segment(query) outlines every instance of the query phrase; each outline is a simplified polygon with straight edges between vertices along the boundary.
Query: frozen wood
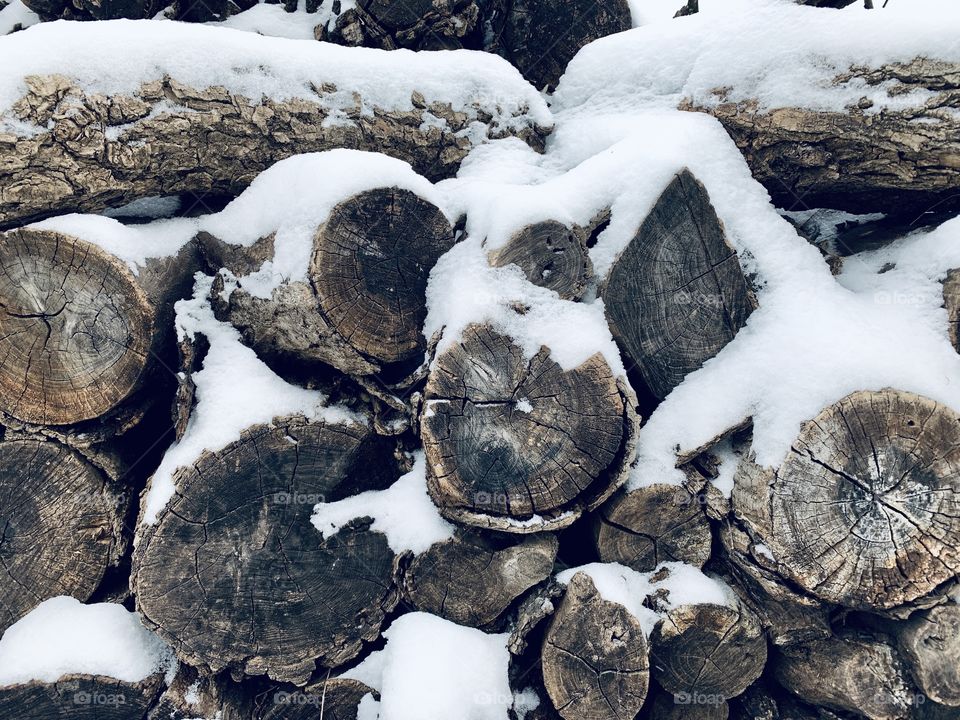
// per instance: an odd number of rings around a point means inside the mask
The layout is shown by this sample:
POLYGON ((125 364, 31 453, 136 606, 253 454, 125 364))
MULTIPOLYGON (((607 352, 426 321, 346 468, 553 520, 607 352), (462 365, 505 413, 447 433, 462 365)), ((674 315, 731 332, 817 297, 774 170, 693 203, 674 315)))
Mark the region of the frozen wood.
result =
POLYGON ((911 717, 911 707, 914 696, 901 660, 892 646, 877 639, 852 633, 845 633, 837 637, 782 649, 772 660, 775 677, 780 684, 806 702, 848 712, 874 720, 894 720, 911 717))
POLYGON ((378 700, 379 694, 361 682, 345 678, 332 677, 310 685, 301 690, 296 688, 285 689, 277 688, 254 701, 250 720, 358 720, 358 706, 362 698, 369 693, 378 700))
POLYGON ((594 533, 597 551, 602 562, 618 562, 641 572, 653 570, 660 562, 679 561, 700 567, 710 558, 712 539, 710 526, 698 496, 692 494, 682 487, 657 483, 637 490, 617 492, 594 513, 594 533))
POLYGON ((630 29, 632 25, 629 4, 624 0, 512 0, 506 12, 498 44, 499 51, 539 90, 555 88, 567 65, 581 48, 596 39, 630 29))
POLYGON ((428 462, 428 490, 443 514, 456 521, 511 532, 529 532, 571 523, 584 507, 593 508, 625 480, 622 458, 626 441, 630 436, 627 402, 606 361, 598 353, 576 368, 565 372, 550 356, 549 348, 544 347, 530 360, 525 359, 522 350, 507 337, 487 326, 469 325, 460 340, 437 358, 425 390, 425 410, 421 417, 421 436, 428 462))
POLYGON ((720 102, 698 107, 687 102, 682 108, 707 112, 717 117, 743 152, 754 176, 765 185, 778 206, 795 207, 800 199, 803 207, 833 207, 855 212, 887 211, 894 206, 900 211, 920 212, 938 204, 944 209, 960 187, 960 119, 954 111, 960 101, 960 64, 920 57, 908 63, 885 65, 878 68, 855 67, 835 79, 838 84, 865 83, 865 95, 875 91, 880 84, 893 99, 908 92, 929 91, 930 97, 913 107, 876 110, 865 96, 857 105, 838 111, 786 108, 765 111, 755 100, 723 103, 723 90, 716 90, 720 102))
POLYGON ((118 564, 127 544, 122 527, 127 500, 107 483, 104 476, 75 452, 58 443, 41 440, 5 440, 0 443, 0 561, 6 578, 0 585, 0 633, 46 599, 66 594, 85 602, 97 588, 108 569, 118 564))
POLYGON ((727 699, 740 695, 762 672, 767 660, 767 642, 758 618, 744 605, 734 608, 725 605, 699 604, 680 606, 670 610, 654 629, 650 639, 653 676, 664 689, 671 693, 701 694, 727 699))
POLYGON ((216 671, 225 668, 302 684, 309 678, 318 662, 329 668, 347 662, 358 654, 364 641, 375 640, 386 615, 397 603, 395 559, 383 536, 356 524, 325 540, 310 521, 314 504, 388 486, 397 476, 390 445, 360 425, 331 425, 294 418, 276 420, 273 426, 253 426, 238 440, 217 453, 205 452, 194 464, 175 472, 177 492, 152 525, 139 525, 131 582, 144 623, 172 645, 182 661, 216 671))
POLYGON ((943 293, 944 303, 948 316, 948 334, 951 344, 960 353, 960 269, 952 269, 947 274, 943 284, 943 293))
POLYGON ((690 373, 714 356, 737 334, 754 308, 754 301, 749 291, 735 251, 726 240, 723 227, 711 204, 705 188, 688 170, 683 170, 668 185, 630 243, 615 262, 606 281, 603 296, 607 317, 614 336, 623 351, 636 365, 650 391, 658 398, 663 398, 690 373))
POLYGON ((544 683, 551 701, 561 716, 567 720, 632 720, 642 707, 648 691, 650 668, 646 638, 639 622, 622 605, 602 599, 588 575, 579 571, 570 581, 562 601, 548 628, 541 655, 544 683))
POLYGON ((511 264, 517 265, 532 283, 555 291, 564 299, 579 300, 593 276, 593 270, 584 241, 577 232, 556 221, 549 220, 529 225, 516 232, 504 246, 489 252, 490 265, 501 267, 511 264))
POLYGON ((922 598, 960 571, 960 415, 928 399, 902 391, 856 392, 822 411, 815 419, 804 424, 791 450, 777 471, 764 470, 745 458, 740 464, 734 491, 734 510, 772 552, 777 572, 823 600, 857 608, 890 608, 922 598))
POLYGON ((558 544, 557 537, 549 534, 534 535, 518 539, 466 530, 458 532, 456 538, 436 544, 414 559, 403 575, 402 596, 419 610, 438 615, 458 624, 480 628, 490 627, 519 596, 548 577, 553 570, 558 544))
POLYGON ((347 45, 366 45, 390 50, 400 48, 419 50, 433 50, 467 48, 479 50, 483 40, 480 25, 483 3, 472 0, 414 0, 410 2, 395 2, 391 0, 361 0, 356 6, 345 9, 337 18, 332 30, 321 24, 315 30, 315 38, 347 45))
POLYGON ((152 0, 26 0, 25 5, 39 15, 42 20, 47 21, 60 19, 73 20, 107 20, 124 18, 129 19, 143 19, 155 15, 164 9, 163 3, 152 0))
POLYGON ((61 718, 65 720, 142 720, 162 689, 163 675, 155 674, 138 683, 129 683, 106 677, 86 675, 67 675, 52 683, 33 682, 0 688, 0 717, 21 720, 51 720, 61 718))
POLYGON ((899 648, 919 689, 933 702, 952 707, 960 707, 960 606, 953 604, 945 604, 915 614, 895 630, 899 648))
MULTIPOLYGON (((96 211, 140 198, 188 192, 238 194, 261 172, 279 160, 295 154, 343 147, 383 152, 411 163, 421 173, 433 179, 451 176, 474 143, 463 131, 481 115, 490 116, 496 108, 427 103, 421 96, 408 112, 376 107, 362 113, 360 97, 354 107, 345 110, 346 122, 325 123, 335 112, 337 88, 330 84, 314 87, 315 96, 282 100, 244 97, 219 87, 191 88, 172 78, 145 83, 135 94, 107 96, 87 93, 66 76, 50 75, 25 78, 26 94, 0 118, 39 128, 30 134, 0 133, 0 229, 22 220, 75 210, 96 211), (446 123, 426 122, 431 115, 441 118, 446 123)), ((488 137, 515 133, 540 148, 545 130, 526 124, 518 117, 510 130, 489 128, 488 137)))

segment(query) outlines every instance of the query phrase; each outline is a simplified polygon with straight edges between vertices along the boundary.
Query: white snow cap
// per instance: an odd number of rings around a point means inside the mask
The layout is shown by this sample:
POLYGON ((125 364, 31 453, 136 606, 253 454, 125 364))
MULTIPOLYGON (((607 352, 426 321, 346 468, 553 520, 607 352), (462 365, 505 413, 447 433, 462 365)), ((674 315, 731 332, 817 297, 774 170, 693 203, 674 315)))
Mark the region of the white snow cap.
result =
POLYGON ((7 629, 0 640, 0 687, 33 681, 54 682, 65 675, 80 674, 105 676, 132 683, 138 682, 157 672, 168 672, 175 664, 172 650, 140 624, 138 615, 115 603, 101 603, 86 605, 71 597, 61 596, 46 600, 7 629))
MULTIPOLYGON (((514 698, 508 679, 509 654, 506 645, 508 634, 488 634, 472 628, 461 626, 428 613, 415 612, 399 617, 383 634, 387 641, 385 649, 373 653, 358 666, 343 675, 367 684, 380 692, 379 720, 506 720, 514 698)), ((521 701, 527 706, 530 699, 524 696, 521 701)))
POLYGON ((663 588, 669 592, 664 603, 667 610, 690 604, 714 604, 735 606, 737 602, 735 594, 725 583, 702 573, 699 569, 683 562, 663 562, 653 571, 641 573, 618 563, 593 563, 565 570, 556 575, 556 580, 566 586, 577 572, 583 572, 590 576, 602 599, 622 605, 638 620, 646 635, 652 632, 662 614, 643 605, 644 598, 663 588), (654 576, 665 569, 669 573, 663 580, 653 580, 654 576))

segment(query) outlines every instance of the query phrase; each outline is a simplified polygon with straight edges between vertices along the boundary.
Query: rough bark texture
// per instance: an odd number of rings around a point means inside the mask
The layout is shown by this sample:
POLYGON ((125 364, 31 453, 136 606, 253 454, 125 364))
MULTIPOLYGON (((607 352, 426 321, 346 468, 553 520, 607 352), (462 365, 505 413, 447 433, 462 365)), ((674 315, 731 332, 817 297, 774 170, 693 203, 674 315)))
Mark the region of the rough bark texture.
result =
POLYGON ((359 681, 342 678, 331 678, 311 685, 303 689, 276 689, 255 700, 253 711, 250 716, 251 720, 357 720, 359 703, 365 695, 370 694, 378 698, 377 693, 359 681))
POLYGON ((334 500, 369 489, 381 489, 395 479, 388 445, 357 425, 330 425, 294 418, 248 429, 239 440, 216 453, 205 453, 197 462, 176 472, 177 493, 152 525, 141 524, 131 580, 145 624, 170 643, 183 661, 217 671, 227 666, 251 675, 266 674, 276 680, 304 683, 319 662, 330 668, 356 657, 364 641, 376 639, 385 615, 396 604, 395 559, 383 535, 352 526, 325 540, 309 521, 315 503, 334 500))
POLYGON ((501 35, 498 39, 500 52, 515 65, 524 77, 540 90, 554 88, 571 60, 582 47, 596 39, 630 29, 632 25, 629 3, 623 0, 513 0, 506 14, 501 35))
POLYGON ((556 537, 549 534, 536 535, 517 540, 485 535, 475 531, 462 531, 453 539, 438 543, 414 559, 404 575, 402 589, 404 598, 420 610, 441 616, 458 624, 481 628, 491 626, 519 596, 548 577, 552 573, 558 545, 556 537))
POLYGON ((425 349, 422 327, 426 314, 426 284, 430 272, 439 257, 453 245, 454 235, 452 228, 440 209, 410 191, 397 188, 379 188, 363 192, 338 204, 315 236, 309 274, 323 314, 340 335, 360 353, 382 363, 396 363, 421 358, 425 349))
POLYGON ((354 7, 348 8, 338 16, 332 29, 321 25, 314 30, 317 40, 327 40, 347 45, 363 45, 391 50, 399 48, 418 50, 433 50, 467 48, 479 49, 482 39, 479 24, 484 3, 473 0, 413 0, 409 2, 396 2, 392 0, 362 0, 354 7))
POLYGON ((620 563, 641 572, 653 570, 660 562, 679 561, 700 567, 710 558, 712 539, 710 526, 698 497, 681 487, 662 484, 656 484, 629 492, 617 492, 593 515, 597 551, 602 561, 620 563))
POLYGON ((107 570, 118 563, 127 543, 121 531, 126 499, 107 484, 103 475, 73 451, 57 443, 39 440, 0 441, 0 563, 4 576, 0 586, 0 633, 44 600, 61 595, 69 595, 86 601, 98 586, 107 570))
POLYGON ((623 351, 634 362, 651 392, 661 400, 689 374, 719 352, 745 323, 754 306, 735 251, 726 240, 722 225, 710 203, 706 189, 685 169, 666 188, 633 239, 613 265, 603 293, 606 312, 614 336, 623 351))
POLYGON ((734 491, 735 510, 771 550, 777 572, 823 600, 858 608, 889 608, 921 598, 960 571, 960 416, 929 399, 905 392, 886 390, 853 393, 805 424, 787 457, 776 472, 763 470, 748 460, 741 462, 734 491))
POLYGON ((951 344, 960 353, 960 269, 953 269, 948 272, 943 284, 944 305, 948 314, 948 334, 951 344))
MULTIPOLYGON (((89 95, 64 76, 26 77, 27 93, 3 118, 39 127, 36 133, 0 133, 0 227, 8 227, 25 219, 74 210, 94 211, 143 197, 181 193, 240 193, 260 171, 293 154, 343 147, 379 151, 410 162, 419 172, 434 180, 452 175, 473 144, 461 131, 483 114, 489 116, 494 108, 460 107, 425 102, 415 95, 413 109, 405 112, 373 108, 369 114, 361 112, 359 97, 354 106, 342 109, 350 123, 323 123, 338 104, 336 87, 328 84, 314 88, 316 97, 281 101, 232 95, 221 87, 190 88, 170 78, 145 84, 132 96, 89 95), (423 122, 429 114, 445 120, 447 126, 423 122)), ((537 147, 542 145, 543 130, 528 125, 514 131, 537 147)))
POLYGON ((499 530, 530 531, 530 524, 521 522, 534 516, 537 530, 543 517, 562 517, 565 510, 605 498, 622 479, 616 465, 627 435, 625 401, 607 364, 600 355, 594 355, 577 368, 564 372, 544 346, 529 362, 513 341, 486 326, 470 325, 459 342, 437 358, 426 387, 421 432, 428 463, 428 489, 442 513, 467 524, 483 524, 485 517, 498 516, 508 521, 499 530))
POLYGON ((106 677, 83 675, 67 675, 52 683, 34 682, 0 688, 0 717, 21 720, 142 720, 162 688, 162 675, 153 675, 138 683, 129 683, 106 677))
POLYGON ((954 110, 960 103, 960 64, 928 59, 917 59, 909 63, 888 65, 877 68, 853 68, 835 81, 839 84, 862 82, 874 87, 886 82, 892 97, 916 90, 929 90, 933 95, 917 108, 875 110, 868 99, 842 111, 825 111, 800 108, 762 109, 756 101, 723 102, 723 91, 717 90, 720 102, 705 107, 686 103, 681 108, 707 112, 718 118, 744 154, 754 176, 763 183, 779 206, 794 209, 834 207, 854 212, 888 211, 893 206, 899 211, 923 211, 956 195, 960 184, 960 119, 954 110))
POLYGON ((948 603, 914 615, 898 629, 896 635, 901 652, 917 685, 930 700, 950 707, 960 707, 960 606, 948 603))
POLYGON ((492 266, 501 267, 511 264, 517 265, 532 283, 556 291, 561 298, 579 300, 593 276, 593 270, 584 241, 577 232, 556 221, 550 220, 526 226, 512 236, 506 245, 490 252, 489 257, 492 266))
POLYGON ((27 0, 24 4, 39 15, 45 21, 61 19, 74 20, 107 20, 123 18, 130 19, 141 19, 151 17, 163 9, 163 3, 155 0, 27 0))
POLYGON ((853 713, 871 720, 891 720, 909 717, 914 696, 901 661, 893 647, 876 639, 849 634, 839 637, 791 647, 778 653, 773 662, 776 679, 786 688, 808 702, 853 713))
POLYGON ((562 602, 552 620, 544 642, 542 660, 544 683, 554 707, 565 720, 632 720, 641 708, 646 697, 649 683, 649 666, 647 642, 639 622, 621 605, 604 600, 599 594, 589 576, 578 572, 570 581, 562 602))
POLYGON ((700 605, 683 605, 669 611, 654 629, 650 639, 653 676, 664 689, 674 694, 705 695, 728 700, 742 693, 762 672, 767 659, 767 644, 759 621, 753 613, 743 606, 736 609, 727 606, 704 604, 700 605))

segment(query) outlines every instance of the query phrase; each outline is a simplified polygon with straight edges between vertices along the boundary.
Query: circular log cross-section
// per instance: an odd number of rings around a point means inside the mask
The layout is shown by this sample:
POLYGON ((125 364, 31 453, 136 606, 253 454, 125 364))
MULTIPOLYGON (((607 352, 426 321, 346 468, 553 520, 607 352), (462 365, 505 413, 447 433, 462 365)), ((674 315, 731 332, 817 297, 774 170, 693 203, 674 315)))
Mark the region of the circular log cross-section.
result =
POLYGON ((49 425, 66 425, 96 418, 113 409, 135 390, 144 371, 153 338, 153 312, 147 298, 124 263, 93 244, 57 233, 20 229, 0 236, 0 410, 21 421, 49 425))
POLYGON ((137 683, 124 682, 109 677, 85 675, 66 675, 54 683, 33 682, 0 688, 0 717, 21 720, 52 720, 60 718, 75 720, 142 720, 160 694, 163 684, 163 676, 156 673, 137 683))
POLYGON ((384 363, 395 363, 409 360, 425 350, 422 326, 426 316, 426 287, 429 274, 438 258, 454 244, 453 229, 440 209, 410 191, 396 188, 380 188, 363 192, 338 204, 315 235, 310 274, 323 313, 339 334, 361 353, 384 363))
POLYGON ((383 535, 352 526, 325 540, 310 522, 314 504, 389 485, 390 452, 386 442, 373 438, 364 426, 307 423, 300 418, 246 430, 240 440, 215 453, 206 453, 193 465, 176 471, 177 493, 153 525, 143 525, 134 556, 132 583, 144 622, 168 642, 185 662, 217 671, 228 666, 251 675, 265 674, 278 681, 300 683, 307 681, 318 661, 330 668, 354 658, 364 642, 376 639, 385 615, 396 603, 394 556, 383 535))
POLYGON ((655 396, 662 399, 689 374, 718 353, 744 325, 754 306, 735 250, 726 242, 723 227, 712 206, 705 188, 688 170, 683 170, 668 185, 630 243, 613 265, 603 292, 604 305, 613 335, 626 355, 635 362, 647 386, 655 396))
POLYGON ((68 595, 86 601, 101 582, 108 567, 117 561, 122 552, 120 499, 107 487, 101 474, 73 450, 52 441, 12 440, 0 443, 0 560, 5 576, 0 585, 0 633, 44 600, 61 595, 68 595))
POLYGON ((920 598, 960 572, 960 415, 922 396, 886 389, 879 392, 859 391, 830 406, 813 420, 804 424, 791 450, 773 477, 735 489, 734 498, 737 513, 754 526, 776 559, 777 570, 814 595, 829 602, 857 608, 890 608, 920 598))
POLYGON ((682 487, 660 483, 628 492, 617 493, 595 513, 594 527, 597 550, 602 562, 618 562, 641 572, 653 570, 663 561, 679 561, 702 567, 710 557, 712 541, 710 524, 697 497, 682 487))
POLYGON ((330 678, 314 685, 308 686, 302 690, 276 689, 256 699, 251 720, 358 720, 358 706, 365 695, 369 694, 378 699, 375 691, 360 681, 344 678, 330 678))
POLYGON ((625 403, 607 362, 597 353, 578 367, 564 372, 544 347, 529 361, 510 339, 487 326, 467 326, 460 341, 438 357, 425 389, 425 409, 421 421, 421 433, 428 464, 428 490, 441 512, 460 522, 516 532, 539 530, 542 526, 525 522, 533 516, 562 519, 577 501, 589 503, 598 495, 605 496, 620 474, 607 472, 620 453, 625 434, 625 403))
POLYGON ((742 605, 738 610, 724 605, 701 604, 697 605, 682 605, 669 611, 655 628, 650 638, 654 677, 664 689, 676 695, 703 695, 726 699, 738 696, 761 675, 767 660, 767 642, 758 619, 742 605))
POLYGON ((581 298, 588 282, 594 273, 585 245, 573 230, 556 221, 549 220, 526 226, 512 236, 504 247, 491 251, 490 256, 491 265, 499 268, 513 263, 520 268, 531 283, 556 291, 563 299, 577 300, 581 298))
POLYGON ((630 8, 627 0, 514 0, 507 16, 501 41, 507 56, 524 77, 539 90, 555 88, 567 65, 582 47, 601 37, 628 30, 632 27, 630 8))
POLYGON ((544 684, 554 706, 562 717, 568 720, 627 720, 635 717, 644 703, 649 685, 650 666, 646 639, 639 621, 622 605, 602 599, 588 574, 580 572, 574 575, 546 634, 541 655, 544 684))

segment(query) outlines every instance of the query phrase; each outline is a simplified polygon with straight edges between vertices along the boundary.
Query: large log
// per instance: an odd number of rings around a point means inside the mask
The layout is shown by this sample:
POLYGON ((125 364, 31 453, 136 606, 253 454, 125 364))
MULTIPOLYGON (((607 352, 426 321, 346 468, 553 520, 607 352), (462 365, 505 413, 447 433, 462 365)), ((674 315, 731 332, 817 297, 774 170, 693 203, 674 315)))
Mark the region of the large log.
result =
POLYGON ((471 325, 464 330, 461 340, 437 357, 425 390, 421 432, 428 464, 428 490, 443 515, 459 522, 521 533, 569 525, 585 509, 592 509, 608 497, 625 478, 625 454, 632 438, 631 404, 601 354, 594 355, 578 367, 564 372, 545 346, 529 361, 510 339, 487 326, 471 325))
POLYGON ((638 620, 623 606, 602 598, 588 575, 581 572, 574 575, 548 629, 541 654, 544 684, 555 708, 565 720, 632 720, 643 705, 648 691, 650 668, 646 638, 638 620))
POLYGON ((419 610, 438 615, 458 624, 481 628, 491 626, 519 596, 548 577, 553 569, 558 546, 557 538, 549 533, 512 540, 468 530, 459 532, 455 538, 436 544, 413 560, 404 574, 401 588, 403 597, 419 610))
MULTIPOLYGON (((162 360, 171 356, 173 302, 187 295, 199 260, 193 243, 186 244, 176 256, 151 260, 134 275, 125 262, 89 242, 60 233, 22 228, 0 235, 0 412, 26 424, 71 426, 123 412, 122 405, 150 381, 171 382, 162 360)), ((118 418, 117 424, 125 427, 128 418, 118 418)))
MULTIPOLYGON (((99 210, 144 197, 191 192, 199 194, 237 194, 270 165, 293 154, 339 148, 374 150, 408 161, 421 173, 433 179, 451 176, 480 137, 475 131, 478 118, 498 117, 501 111, 482 97, 462 106, 427 100, 415 92, 409 109, 370 106, 357 94, 351 106, 339 111, 345 91, 318 79, 310 97, 285 99, 243 96, 220 87, 189 87, 170 76, 145 83, 133 94, 106 96, 88 92, 66 76, 48 75, 25 77, 26 94, 0 117, 14 127, 37 127, 35 133, 0 132, 0 229, 27 219, 74 210, 99 210)), ((505 124, 492 123, 481 134, 491 138, 514 134, 541 148, 545 130, 525 121, 527 107, 516 107, 505 124)))
POLYGON ((916 614, 896 629, 896 634, 899 648, 909 667, 911 675, 920 689, 931 701, 953 707, 960 707, 960 605, 946 604, 916 614))
POLYGON ((314 504, 373 489, 382 489, 397 478, 390 445, 360 425, 332 425, 291 418, 274 420, 274 426, 255 426, 218 453, 205 452, 196 462, 175 472, 177 492, 152 525, 140 524, 131 580, 143 622, 171 644, 184 662, 217 671, 226 667, 252 675, 265 674, 276 680, 304 684, 319 663, 332 668, 357 656, 364 642, 376 639, 386 614, 396 605, 396 560, 383 535, 353 525, 325 541, 310 522, 314 504))
POLYGON ((21 720, 142 720, 163 688, 163 675, 156 674, 136 683, 126 682, 107 677, 84 675, 66 675, 54 683, 32 682, 0 688, 0 717, 21 720))
POLYGON ((856 67, 836 78, 836 83, 865 83, 867 94, 882 85, 891 97, 917 91, 930 93, 920 106, 887 108, 876 112, 866 97, 858 105, 835 111, 794 108, 763 110, 755 100, 713 103, 703 106, 685 103, 680 108, 711 113, 720 121, 742 151, 755 178, 763 183, 779 206, 790 208, 834 207, 854 212, 889 211, 892 206, 899 212, 922 212, 938 204, 942 210, 955 203, 960 182, 960 120, 954 111, 960 101, 960 66, 956 63, 920 58, 907 63, 886 65, 876 68, 856 67))
POLYGON ((710 558, 712 542, 711 529, 699 498, 682 487, 659 483, 628 492, 617 492, 594 513, 594 534, 597 551, 602 561, 620 563, 641 572, 654 570, 662 561, 679 561, 700 567, 710 558))
POLYGON ((772 568, 825 601, 857 608, 890 608, 917 600, 960 572, 960 415, 928 399, 910 393, 888 390, 878 392, 857 392, 832 405, 803 426, 788 455, 776 471, 760 468, 747 459, 740 463, 734 493, 734 509, 772 553, 772 568))
POLYGON ((346 8, 337 18, 332 29, 320 25, 314 30, 317 40, 327 40, 341 44, 377 47, 389 50, 400 48, 416 50, 433 50, 467 48, 479 50, 483 42, 479 26, 485 3, 474 0, 413 0, 409 2, 397 2, 393 0, 362 0, 353 7, 346 8))
POLYGON ((608 320, 615 338, 627 356, 634 362, 651 392, 661 400, 689 374, 721 350, 745 323, 754 307, 736 252, 726 240, 723 227, 711 204, 705 188, 688 170, 683 170, 668 185, 630 243, 613 265, 602 293, 608 320))
POLYGON ((121 528, 129 499, 108 485, 103 475, 75 452, 55 442, 42 440, 7 440, 0 442, 0 559, 6 578, 0 585, 0 634, 45 599, 67 594, 85 602, 98 587, 108 569, 118 564, 128 543, 121 528))

